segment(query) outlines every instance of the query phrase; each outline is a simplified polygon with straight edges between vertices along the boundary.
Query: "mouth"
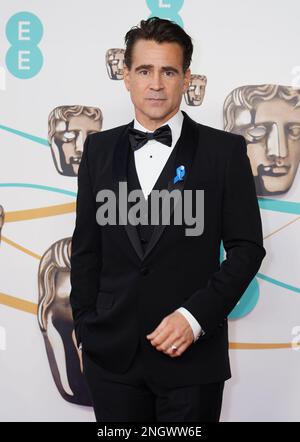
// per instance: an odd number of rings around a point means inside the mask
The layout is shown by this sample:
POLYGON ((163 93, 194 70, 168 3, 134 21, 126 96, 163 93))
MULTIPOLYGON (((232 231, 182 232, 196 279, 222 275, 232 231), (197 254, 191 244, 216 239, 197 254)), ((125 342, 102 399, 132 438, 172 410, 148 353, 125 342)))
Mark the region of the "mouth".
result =
POLYGON ((164 101, 167 99, 159 98, 146 98, 146 100, 155 102, 160 101, 164 101))
POLYGON ((146 100, 151 106, 156 107, 160 106, 167 100, 165 99, 161 99, 151 98, 147 98, 146 100))
POLYGON ((289 171, 291 166, 282 166, 272 165, 268 166, 260 165, 258 168, 258 173, 261 175, 275 177, 279 177, 287 175, 289 171))

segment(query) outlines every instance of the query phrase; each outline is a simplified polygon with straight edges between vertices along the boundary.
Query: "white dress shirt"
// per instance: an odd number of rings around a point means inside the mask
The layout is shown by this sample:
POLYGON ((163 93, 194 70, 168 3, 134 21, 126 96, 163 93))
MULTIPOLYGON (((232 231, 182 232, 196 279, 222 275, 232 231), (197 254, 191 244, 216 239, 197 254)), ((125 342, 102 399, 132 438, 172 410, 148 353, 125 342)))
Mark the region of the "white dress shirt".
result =
MULTIPOLYGON (((145 197, 147 199, 163 169, 170 155, 180 136, 184 117, 181 111, 179 109, 176 114, 163 124, 164 125, 168 124, 172 133, 172 145, 168 146, 159 142, 155 139, 147 141, 147 143, 137 150, 134 151, 135 165, 140 184, 145 197)), ((181 307, 177 309, 188 321, 193 331, 194 337, 194 342, 198 339, 201 333, 203 333, 200 325, 193 315, 184 307, 181 307)), ((135 117, 134 122, 134 128, 146 132, 154 132, 143 127, 135 117)))

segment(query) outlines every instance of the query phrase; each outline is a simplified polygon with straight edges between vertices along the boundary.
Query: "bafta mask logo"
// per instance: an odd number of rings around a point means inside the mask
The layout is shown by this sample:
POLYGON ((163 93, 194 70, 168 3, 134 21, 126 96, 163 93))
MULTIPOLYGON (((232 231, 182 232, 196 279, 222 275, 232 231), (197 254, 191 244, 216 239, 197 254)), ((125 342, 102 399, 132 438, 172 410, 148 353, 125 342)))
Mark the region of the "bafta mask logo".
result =
POLYGON ((192 106, 200 106, 202 103, 204 98, 206 85, 207 83, 207 77, 203 75, 193 74, 191 74, 189 84, 189 86, 187 90, 184 94, 185 101, 187 105, 192 106))
POLYGON ((267 84, 263 85, 252 85, 239 87, 233 90, 227 97, 224 104, 224 129, 228 131, 243 135, 247 142, 247 151, 250 161, 256 187, 256 192, 258 196, 280 195, 286 193, 291 187, 298 169, 300 158, 300 90, 287 86, 267 84))
POLYGON ((73 324, 72 312, 69 300, 70 288, 70 270, 71 238, 65 238, 54 243, 45 253, 42 257, 40 263, 38 273, 39 301, 38 299, 38 323, 43 336, 50 367, 54 381, 62 397, 69 402, 81 405, 90 405, 92 404, 82 371, 82 364, 81 353, 77 348, 77 344, 73 324))
POLYGON ((78 170, 82 155, 84 142, 87 136, 92 133, 100 132, 102 127, 103 119, 102 113, 100 109, 96 107, 91 107, 75 105, 73 106, 60 106, 53 109, 49 115, 48 122, 48 141, 50 145, 54 164, 59 174, 66 176, 77 176, 78 170))
POLYGON ((2 228, 4 224, 4 221, 5 215, 3 206, 0 205, 0 244, 1 242, 1 234, 2 228))
POLYGON ((124 49, 116 48, 110 48, 112 49, 108 49, 105 56, 106 66, 109 78, 113 80, 122 80, 123 78, 124 55, 125 51, 124 49))

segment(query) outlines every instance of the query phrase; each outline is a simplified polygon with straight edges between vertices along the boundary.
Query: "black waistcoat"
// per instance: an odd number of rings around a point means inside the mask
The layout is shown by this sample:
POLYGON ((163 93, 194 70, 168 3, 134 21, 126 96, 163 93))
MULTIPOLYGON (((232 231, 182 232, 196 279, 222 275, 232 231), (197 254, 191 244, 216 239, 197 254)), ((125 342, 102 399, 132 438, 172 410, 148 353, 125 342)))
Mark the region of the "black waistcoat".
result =
MULTIPOLYGON (((157 190, 168 189, 168 181, 176 175, 175 159, 176 155, 176 151, 179 143, 177 141, 176 145, 175 145, 152 190, 154 189, 157 190)), ((151 237, 153 230, 154 226, 150 224, 151 218, 151 195, 149 194, 147 199, 148 211, 148 224, 137 224, 137 229, 140 239, 144 254, 151 237)), ((129 147, 128 163, 127 172, 128 193, 133 190, 137 189, 141 190, 141 186, 138 177, 135 164, 134 151, 129 147)), ((162 144, 161 147, 163 149, 171 149, 171 147, 162 144)), ((149 158, 149 167, 151 167, 151 158, 149 158)), ((129 203, 129 207, 133 205, 134 203, 129 203)))

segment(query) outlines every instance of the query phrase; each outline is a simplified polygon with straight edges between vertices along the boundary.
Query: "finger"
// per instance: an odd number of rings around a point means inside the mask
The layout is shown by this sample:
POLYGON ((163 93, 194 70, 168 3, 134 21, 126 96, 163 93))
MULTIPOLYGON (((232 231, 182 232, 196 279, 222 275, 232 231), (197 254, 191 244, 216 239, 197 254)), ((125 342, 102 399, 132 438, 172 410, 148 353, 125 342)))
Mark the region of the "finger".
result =
POLYGON ((147 338, 151 340, 151 339, 155 339, 157 335, 161 332, 162 328, 160 324, 153 332, 148 335, 146 335, 147 338))
POLYGON ((174 345, 178 348, 186 341, 184 337, 179 338, 177 333, 177 335, 172 334, 168 339, 167 339, 158 347, 156 348, 167 354, 173 354, 171 353, 175 350, 173 348, 172 350, 172 345, 174 345))
POLYGON ((172 341, 168 343, 168 347, 166 353, 167 354, 170 356, 171 356, 175 357, 180 355, 192 344, 193 340, 187 339, 184 335, 180 338, 174 339, 172 341), (175 345, 177 348, 177 350, 171 349, 172 345, 175 345))
POLYGON ((185 343, 181 344, 182 345, 177 346, 177 350, 173 352, 168 353, 168 354, 171 358, 175 358, 180 356, 185 352, 188 347, 189 346, 185 343))
POLYGON ((170 334, 170 330, 169 330, 165 328, 165 329, 160 332, 152 341, 151 339, 151 344, 155 346, 155 347, 159 346, 165 341, 168 339, 169 339, 170 334))
POLYGON ((147 335, 145 336, 149 339, 154 339, 165 327, 165 320, 163 319, 159 325, 158 325, 154 331, 147 335))
POLYGON ((184 337, 179 337, 178 333, 173 333, 170 333, 157 348, 159 350, 163 351, 167 353, 170 349, 171 352, 170 348, 172 345, 176 345, 177 347, 183 343, 184 339, 184 337))

